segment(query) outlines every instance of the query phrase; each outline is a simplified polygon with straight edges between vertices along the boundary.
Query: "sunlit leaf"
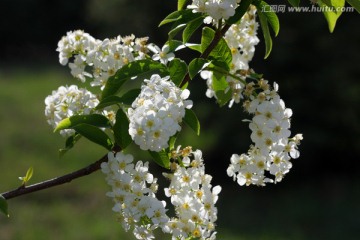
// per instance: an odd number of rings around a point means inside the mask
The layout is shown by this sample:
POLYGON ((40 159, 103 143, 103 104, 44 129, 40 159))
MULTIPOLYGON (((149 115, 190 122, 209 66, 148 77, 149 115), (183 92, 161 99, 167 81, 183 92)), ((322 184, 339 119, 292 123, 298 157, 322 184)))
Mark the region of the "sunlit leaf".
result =
MULTIPOLYGON (((225 40, 221 36, 221 38, 216 46, 214 47, 209 56, 209 59, 213 60, 217 60, 221 61, 226 62, 229 67, 232 62, 232 56, 231 51, 228 46, 225 40)), ((206 50, 213 40, 215 36, 215 31, 212 29, 208 27, 204 27, 203 30, 202 34, 201 45, 202 53, 206 50)))
POLYGON ((32 178, 33 174, 33 167, 30 167, 27 171, 25 176, 23 180, 25 184, 32 178))
POLYGON ((218 103, 220 107, 224 106, 231 98, 232 96, 229 84, 226 80, 226 78, 228 69, 224 68, 224 63, 218 62, 212 62, 209 69, 211 70, 213 67, 212 84, 212 89, 214 90, 216 97, 218 103))
POLYGON ((329 30, 332 33, 334 31, 338 18, 341 16, 342 12, 343 11, 337 11, 336 13, 335 9, 344 7, 345 3, 345 0, 331 0, 331 5, 330 7, 322 1, 325 1, 323 0, 318 0, 317 3, 320 7, 325 9, 326 10, 322 11, 326 19, 328 24, 329 30), (334 8, 334 11, 332 11, 332 8, 334 8))
POLYGON ((258 10, 258 14, 261 12, 261 15, 265 16, 267 21, 273 30, 276 37, 278 34, 280 29, 280 25, 279 20, 275 12, 276 11, 267 11, 267 9, 271 9, 271 6, 266 3, 267 2, 262 1, 258 2, 259 1, 255 1, 255 4, 258 10), (266 11, 261 11, 263 10, 265 10, 266 11))
POLYGON ((262 30, 265 41, 265 59, 269 56, 272 49, 272 41, 271 36, 269 30, 267 19, 265 15, 260 11, 257 12, 260 22, 260 23, 262 30))
POLYGON ((55 132, 66 129, 72 129, 79 124, 83 124, 83 123, 91 125, 98 127, 102 127, 106 128, 111 127, 111 125, 109 119, 104 116, 100 114, 90 114, 88 115, 77 115, 64 119, 58 123, 58 124, 54 131, 55 132))
POLYGON ((169 149, 170 151, 174 149, 177 137, 179 132, 178 131, 175 135, 170 137, 169 142, 169 149))
POLYGON ((185 9, 183 8, 187 5, 185 4, 190 0, 178 0, 178 10, 180 10, 185 9))
POLYGON ((162 150, 158 152, 150 151, 149 149, 148 153, 149 152, 153 159, 155 163, 156 163, 160 166, 165 168, 168 169, 170 168, 170 159, 168 153, 164 150, 162 150))

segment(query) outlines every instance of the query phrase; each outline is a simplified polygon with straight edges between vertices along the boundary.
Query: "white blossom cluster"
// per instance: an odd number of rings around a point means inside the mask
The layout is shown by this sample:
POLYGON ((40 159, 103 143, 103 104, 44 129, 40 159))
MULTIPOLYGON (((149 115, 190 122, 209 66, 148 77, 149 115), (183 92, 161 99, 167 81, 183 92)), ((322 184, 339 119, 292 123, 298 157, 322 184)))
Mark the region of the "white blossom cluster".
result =
POLYGON ((205 13, 209 15, 204 21, 206 23, 217 22, 221 19, 227 20, 227 19, 235 14, 235 10, 240 2, 240 0, 193 0, 191 5, 187 5, 189 9, 193 9, 193 12, 198 12, 205 13))
MULTIPOLYGON (((244 85, 243 81, 239 79, 243 78, 239 72, 245 70, 249 70, 249 63, 252 59, 254 55, 255 50, 255 46, 259 43, 259 39, 257 36, 258 23, 256 21, 256 8, 251 4, 249 9, 244 15, 241 20, 238 24, 233 24, 226 33, 224 37, 231 51, 232 55, 232 62, 230 68, 230 75, 227 76, 226 80, 229 84, 229 89, 226 91, 231 91, 232 95, 232 99, 230 100, 229 107, 231 107, 235 101, 235 103, 239 103, 242 98, 241 92, 243 91, 244 85)), ((200 76, 207 81, 208 88, 206 94, 207 97, 211 98, 216 96, 215 92, 212 87, 213 81, 213 72, 209 71, 203 71, 200 76)))
POLYGON ((120 152, 115 154, 111 152, 108 155, 108 161, 101 164, 102 172, 106 174, 106 181, 112 188, 112 190, 106 194, 113 199, 114 203, 113 211, 115 212, 118 220, 126 231, 132 229, 133 233, 137 239, 154 239, 153 231, 157 228, 163 228, 168 223, 169 219, 166 213, 166 202, 158 200, 155 195, 158 188, 157 180, 148 170, 148 162, 144 163, 139 160, 134 166, 132 154, 126 155, 120 152))
POLYGON ((171 202, 175 207, 176 217, 170 219, 163 231, 172 234, 174 239, 216 239, 215 222, 217 219, 217 208, 214 206, 218 199, 218 195, 222 188, 219 186, 212 187, 211 183, 212 177, 205 173, 205 169, 202 156, 202 152, 199 150, 193 151, 188 147, 181 151, 181 153, 176 157, 181 159, 180 165, 173 163, 172 168, 175 169, 173 174, 163 174, 171 180, 169 187, 164 189, 166 196, 171 198, 171 202))
POLYGON ((149 80, 145 79, 144 81, 146 84, 142 85, 140 95, 136 98, 132 104, 132 108, 128 108, 128 116, 130 121, 129 128, 129 133, 134 141, 144 150, 159 151, 164 148, 168 147, 168 139, 181 129, 180 123, 185 115, 185 108, 192 108, 192 101, 187 99, 190 93, 188 89, 182 90, 179 88, 167 77, 162 78, 158 75, 154 73, 149 80))
MULTIPOLYGON (((87 90, 82 88, 79 89, 75 84, 70 86, 61 86, 50 95, 45 98, 45 115, 48 123, 54 128, 58 125, 59 122, 66 118, 76 115, 86 115, 92 113, 94 107, 100 102, 94 94, 87 90)), ((71 129, 65 129, 60 131, 61 136, 69 136, 75 133, 75 131, 71 129)))
POLYGON ((254 55, 255 51, 255 46, 259 43, 259 39, 257 36, 257 32, 259 25, 256 19, 256 6, 250 5, 249 9, 244 15, 238 24, 232 24, 228 31, 226 33, 224 37, 232 53, 232 58, 231 73, 234 73, 239 70, 248 70, 249 66, 248 64, 252 59, 254 55))
POLYGON ((227 170, 228 175, 238 182, 239 185, 248 185, 252 184, 259 185, 265 185, 266 182, 280 182, 286 173, 288 173, 292 166, 291 159, 299 158, 299 152, 297 148, 302 138, 302 134, 298 134, 291 138, 290 126, 290 118, 292 115, 292 109, 286 108, 284 102, 277 93, 278 89, 278 85, 274 82, 274 87, 272 91, 267 81, 262 79, 256 84, 253 82, 247 84, 244 93, 248 98, 243 105, 246 111, 254 116, 248 125, 252 132, 251 137, 254 144, 250 149, 247 154, 240 154, 242 155, 233 154, 231 158, 231 163, 227 170), (261 89, 261 92, 255 93, 255 89, 261 89), (267 175, 273 175, 273 178, 268 177, 267 175))
POLYGON ((147 51, 148 51, 147 46, 148 37, 137 38, 133 35, 124 37, 118 36, 113 39, 98 40, 81 30, 74 31, 70 31, 59 41, 57 50, 59 53, 59 60, 62 65, 68 64, 71 70, 71 74, 83 82, 85 82, 87 78, 94 78, 90 85, 104 87, 108 78, 116 73, 118 69, 132 61, 137 60, 144 59, 147 51), (71 62, 68 60, 74 60, 71 62))

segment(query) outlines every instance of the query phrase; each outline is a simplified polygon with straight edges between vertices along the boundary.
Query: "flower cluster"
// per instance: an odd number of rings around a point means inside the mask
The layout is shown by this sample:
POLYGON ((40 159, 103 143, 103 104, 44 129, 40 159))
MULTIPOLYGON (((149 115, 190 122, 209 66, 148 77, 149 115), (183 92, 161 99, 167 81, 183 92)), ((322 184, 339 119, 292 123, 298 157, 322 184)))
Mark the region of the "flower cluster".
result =
MULTIPOLYGON (((68 87, 66 86, 60 86, 57 90, 52 92, 52 95, 47 96, 45 100, 46 107, 45 108, 45 115, 48 123, 54 128, 57 126, 60 121, 66 118, 76 115, 86 115, 92 113, 93 109, 99 102, 98 98, 94 94, 87 90, 82 88, 79 89, 76 85, 72 85, 68 87)), ((69 136, 75 133, 75 131, 71 129, 60 130, 60 134, 64 136, 69 136)))
MULTIPOLYGON (((224 37, 231 51, 232 55, 232 62, 230 68, 230 73, 225 80, 229 83, 229 89, 226 91, 231 91, 232 95, 232 98, 229 104, 230 108, 234 103, 239 103, 242 97, 241 93, 244 87, 244 82, 240 73, 241 71, 249 69, 249 63, 252 59, 254 55, 255 50, 255 46, 259 43, 259 39, 257 36, 258 23, 256 21, 256 7, 250 5, 249 9, 244 15, 241 20, 238 24, 233 24, 226 33, 224 37)), ((206 94, 207 97, 211 98, 216 96, 215 92, 212 87, 213 81, 213 72, 209 71, 201 71, 201 77, 207 81, 208 88, 206 94)))
POLYGON ((247 84, 243 94, 249 98, 243 104, 246 111, 254 116, 248 125, 252 132, 251 137, 254 144, 250 149, 247 154, 240 154, 242 155, 233 154, 231 158, 231 163, 227 170, 228 175, 236 180, 241 185, 251 185, 249 184, 263 185, 267 182, 279 182, 290 169, 292 167, 291 158, 299 158, 299 152, 297 147, 302 139, 302 135, 298 134, 294 137, 290 139, 290 117, 293 115, 291 109, 285 107, 285 104, 278 94, 278 85, 274 82, 274 87, 272 91, 266 80, 260 79, 257 84, 253 82, 247 84), (274 176, 274 179, 265 176, 265 171, 274 176), (255 93, 255 89, 261 89, 260 93, 255 93))
POLYGON ((257 36, 257 32, 259 25, 256 21, 256 6, 250 5, 249 9, 244 15, 239 23, 231 25, 229 29, 226 33, 224 37, 230 49, 232 54, 232 58, 231 73, 234 73, 239 70, 248 70, 249 66, 248 64, 252 59, 254 55, 255 51, 255 46, 259 43, 259 39, 257 36))
POLYGON ((206 23, 216 22, 222 19, 226 20, 227 19, 235 14, 235 10, 240 0, 193 0, 191 5, 187 5, 189 9, 193 9, 193 12, 198 12, 205 13, 209 15, 205 20, 205 24, 206 23))
POLYGON ((69 59, 73 58, 73 62, 69 63, 72 75, 85 83, 86 77, 93 78, 91 85, 104 87, 108 78, 116 73, 116 71, 126 64, 135 60, 144 59, 147 51, 148 51, 147 46, 148 37, 137 38, 133 35, 124 37, 119 36, 113 39, 98 40, 81 30, 74 31, 71 31, 59 41, 57 50, 59 53, 59 59, 61 64, 64 65, 68 64, 69 59), (87 67, 91 67, 92 72, 88 72, 87 67))
POLYGON ((156 198, 155 194, 158 188, 157 180, 152 174, 148 172, 148 162, 144 163, 140 161, 133 165, 133 155, 126 155, 120 152, 115 154, 111 152, 108 155, 108 162, 102 163, 101 166, 102 172, 106 174, 106 181, 112 188, 112 190, 106 194, 113 199, 114 203, 113 211, 116 213, 118 219, 126 231, 133 229, 133 233, 137 239, 154 239, 153 230, 159 227, 163 228, 168 223, 169 219, 166 214, 165 201, 161 201, 156 198))
POLYGON ((154 74, 149 80, 143 80, 147 85, 142 85, 141 92, 132 104, 132 108, 128 108, 128 116, 130 121, 129 128, 129 133, 134 141, 144 150, 159 151, 164 148, 168 147, 168 139, 181 129, 180 123, 185 115, 185 108, 192 108, 192 101, 186 100, 190 94, 189 90, 181 90, 171 81, 169 81, 169 77, 162 78, 158 75, 154 74))
POLYGON ((191 238, 202 239, 215 239, 216 235, 215 228, 215 222, 217 219, 217 208, 214 206, 218 199, 218 195, 221 190, 220 186, 212 187, 211 183, 212 177, 205 173, 205 169, 201 150, 192 151, 190 147, 173 152, 173 157, 179 159, 180 165, 173 163, 171 167, 175 170, 173 174, 163 174, 171 180, 170 186, 164 189, 166 196, 171 198, 171 202, 175 207, 176 217, 169 220, 163 231, 173 234, 173 239, 187 239, 191 238), (194 160, 189 160, 191 156, 194 160))

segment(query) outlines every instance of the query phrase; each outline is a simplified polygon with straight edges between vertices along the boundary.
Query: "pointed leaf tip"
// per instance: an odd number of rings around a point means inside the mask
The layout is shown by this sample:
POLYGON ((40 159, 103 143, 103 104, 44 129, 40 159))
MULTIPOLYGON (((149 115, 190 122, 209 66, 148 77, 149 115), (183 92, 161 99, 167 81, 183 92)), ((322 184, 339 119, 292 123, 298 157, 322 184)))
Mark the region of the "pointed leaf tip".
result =
POLYGON ((8 209, 8 205, 6 200, 1 194, 0 196, 0 210, 5 216, 9 217, 8 209))

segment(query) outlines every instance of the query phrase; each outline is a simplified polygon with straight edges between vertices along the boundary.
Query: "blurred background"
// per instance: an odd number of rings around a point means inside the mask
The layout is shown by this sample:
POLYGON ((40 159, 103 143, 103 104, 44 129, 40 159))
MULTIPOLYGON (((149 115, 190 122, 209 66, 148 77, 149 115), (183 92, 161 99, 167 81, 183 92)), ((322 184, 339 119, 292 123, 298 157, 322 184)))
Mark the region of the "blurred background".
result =
MULTIPOLYGON (((205 98, 206 84, 199 78, 190 84, 191 96, 202 127, 202 134, 198 137, 186 128, 178 143, 203 150, 207 172, 213 176, 214 185, 220 184, 223 188, 218 204, 219 216, 217 223, 218 239, 230 240, 245 239, 359 239, 360 211, 360 180, 358 170, 360 166, 360 28, 360 15, 355 12, 342 14, 334 33, 330 34, 326 22, 321 13, 286 13, 278 13, 281 25, 280 35, 274 39, 273 50, 269 58, 264 60, 264 45, 260 30, 257 34, 261 40, 251 65, 258 73, 263 73, 268 80, 279 82, 281 98, 294 113, 292 120, 292 134, 303 133, 304 139, 300 147, 301 157, 293 161, 293 168, 281 183, 264 187, 240 187, 225 174, 231 154, 246 152, 250 144, 250 131, 242 119, 247 118, 239 106, 218 108, 213 100, 205 98)), ((93 162, 105 154, 105 150, 85 140, 62 158, 58 157, 58 149, 64 146, 64 139, 57 134, 53 134, 44 117, 44 98, 61 85, 82 84, 73 79, 68 68, 58 64, 57 43, 67 31, 81 29, 100 39, 133 33, 137 36, 149 36, 151 41, 161 46, 167 39, 167 27, 157 28, 158 24, 167 14, 176 9, 176 0, 137 0, 97 0, 57 1, 35 0, 1 0, 0 5, 0 108, 3 112, 0 117, 1 134, 0 143, 0 192, 19 187, 21 183, 18 179, 31 166, 35 169, 31 184, 76 170, 93 162)), ((125 234, 111 212, 112 201, 104 195, 108 189, 101 171, 91 175, 58 187, 9 200, 10 218, 0 217, 0 239, 133 239, 132 233, 125 234)), ((152 164, 151 168, 161 177, 158 167, 152 164)), ((142 160, 148 160, 149 156, 143 155, 142 160)))

